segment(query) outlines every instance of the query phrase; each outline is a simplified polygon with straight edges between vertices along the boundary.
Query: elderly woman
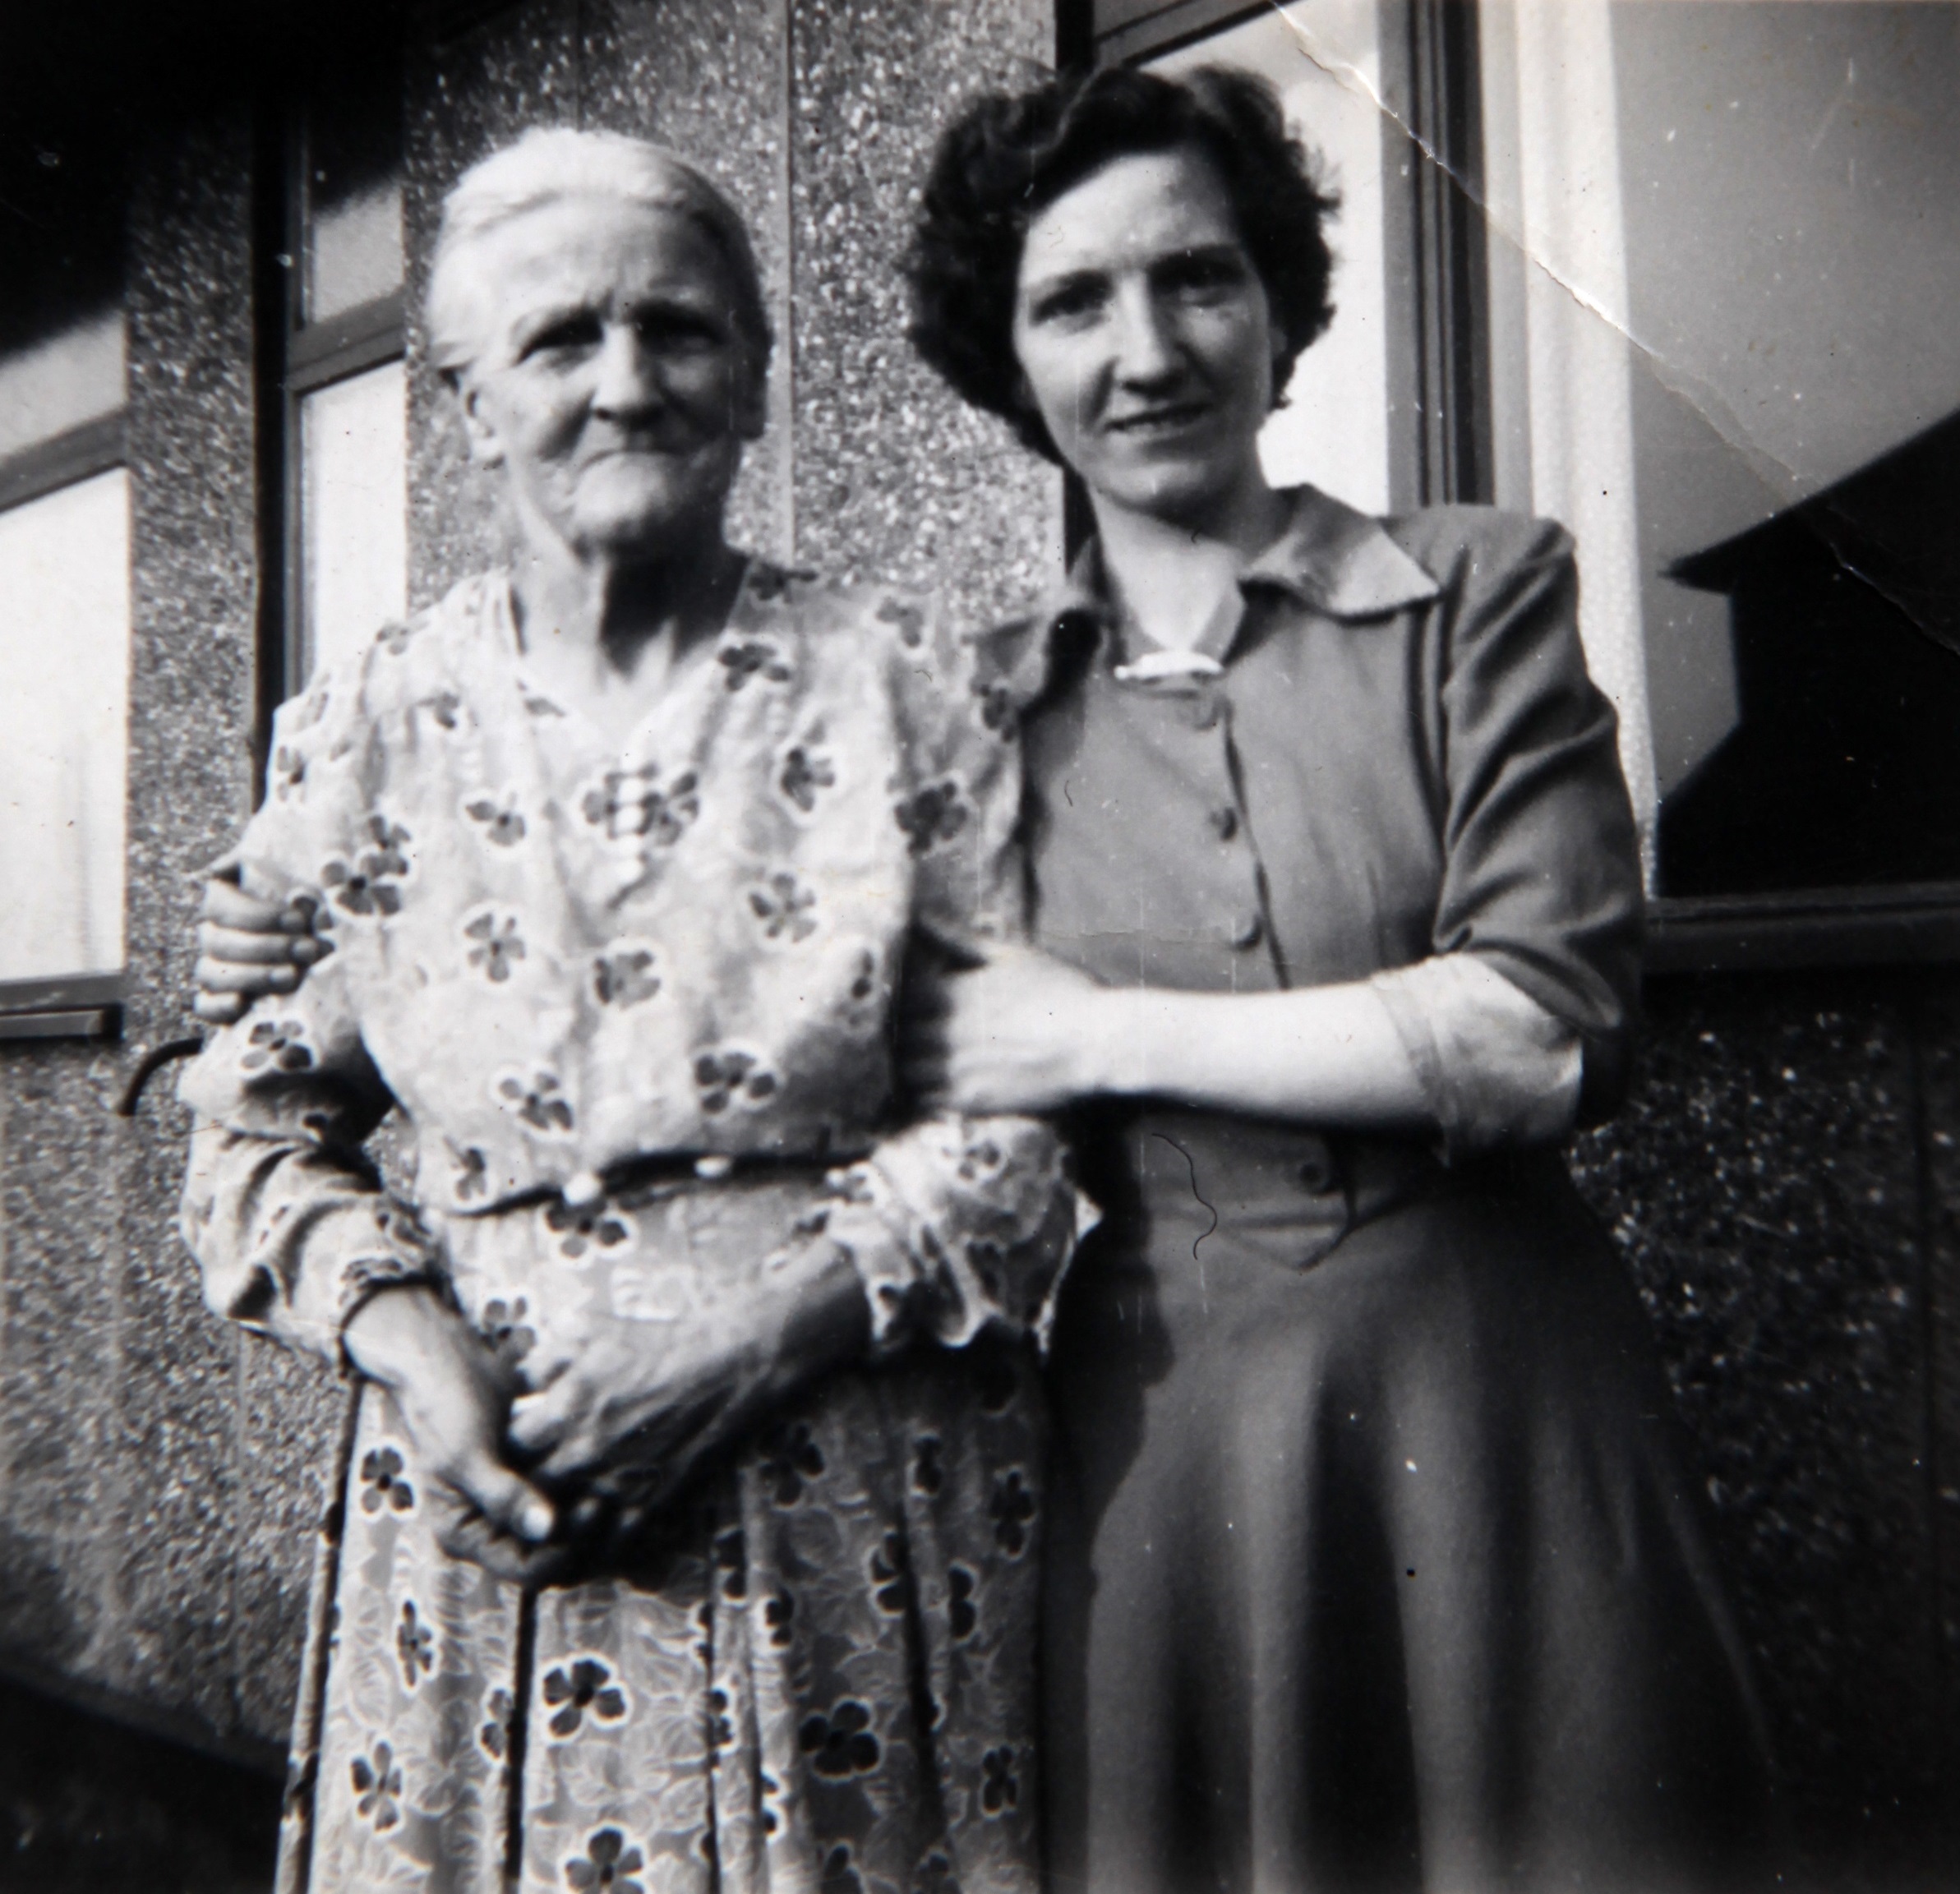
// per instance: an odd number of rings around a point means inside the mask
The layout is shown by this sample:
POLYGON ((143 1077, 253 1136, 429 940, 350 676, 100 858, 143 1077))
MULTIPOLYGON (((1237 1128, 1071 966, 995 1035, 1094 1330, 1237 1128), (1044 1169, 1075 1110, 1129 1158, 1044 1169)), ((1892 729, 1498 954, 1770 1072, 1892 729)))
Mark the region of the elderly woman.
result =
POLYGON ((751 250, 736 214, 697 171, 633 140, 534 132, 464 176, 447 201, 429 288, 428 331, 476 461, 501 473, 521 551, 512 572, 473 578, 279 713, 267 800, 239 847, 246 897, 290 897, 332 951, 214 1036, 182 1083, 196 1118, 182 1226, 219 1310, 363 1378, 344 1491, 321 1550, 281 1884, 333 1889, 1032 1887, 1032 1638, 1041 1450, 1025 1337, 1040 1325, 1078 1215, 1051 1133, 1027 1120, 945 1118, 893 1129, 888 1013, 908 930, 977 941, 1015 924, 1013 753, 971 708, 971 661, 925 603, 885 590, 830 588, 730 551, 721 523, 744 444, 760 431, 769 337, 751 250), (413 1201, 385 1190, 360 1145, 392 1102, 413 1132, 413 1201))
POLYGON ((1734 1637, 1666 1420, 1669 1399, 1625 1269, 1580 1205, 1556 1150, 1574 1124, 1609 1111, 1624 1086, 1637 988, 1641 882, 1610 709, 1585 674, 1570 542, 1556 526, 1460 507, 1371 519, 1317 491, 1269 486, 1257 438, 1298 357, 1328 322, 1327 199, 1261 84, 1220 69, 1178 81, 1116 69, 979 103, 946 133, 927 184, 912 256, 916 343, 957 389, 1084 481, 1097 528, 1058 593, 991 640, 989 689, 1021 704, 1037 944, 950 980, 917 1072, 946 1102, 976 1111, 1074 1108, 1084 1178, 1107 1217, 1063 1291, 1049 1376, 1059 1449, 1048 1558, 1045 1731, 1054 1885, 1109 1894, 1215 1889, 1728 1889, 1761 1869, 1762 1756, 1734 1637))

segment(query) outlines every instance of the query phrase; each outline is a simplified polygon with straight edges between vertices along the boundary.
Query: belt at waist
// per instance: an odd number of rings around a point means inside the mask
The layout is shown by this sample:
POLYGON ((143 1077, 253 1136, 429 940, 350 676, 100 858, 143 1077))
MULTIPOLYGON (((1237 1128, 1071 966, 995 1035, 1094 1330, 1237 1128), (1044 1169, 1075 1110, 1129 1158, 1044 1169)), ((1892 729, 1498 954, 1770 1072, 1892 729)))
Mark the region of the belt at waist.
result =
POLYGON ((540 1184, 502 1196, 483 1214, 528 1208, 559 1200, 578 1210, 606 1200, 622 1201, 685 1187, 787 1180, 799 1177, 820 1177, 834 1168, 851 1164, 865 1154, 860 1150, 832 1150, 819 1154, 763 1151, 734 1154, 670 1151, 639 1154, 576 1176, 561 1184, 540 1184))

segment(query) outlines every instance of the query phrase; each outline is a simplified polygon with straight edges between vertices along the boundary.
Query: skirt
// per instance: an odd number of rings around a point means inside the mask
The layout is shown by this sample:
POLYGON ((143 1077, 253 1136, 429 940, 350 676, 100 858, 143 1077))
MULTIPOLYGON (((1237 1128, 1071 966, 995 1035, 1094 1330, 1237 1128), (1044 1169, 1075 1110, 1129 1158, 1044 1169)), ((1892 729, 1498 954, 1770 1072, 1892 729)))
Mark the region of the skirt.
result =
MULTIPOLYGON (((428 1482, 387 1396, 370 1386, 356 1396, 338 1502, 322 1524, 281 1848, 279 1894, 1037 1894, 1035 1646, 1045 1435, 1038 1365, 1024 1344, 984 1338, 962 1351, 920 1348, 889 1365, 836 1376, 788 1410, 602 1568, 528 1593, 440 1550, 428 1512, 428 1482)), ((687 1255, 689 1219, 671 1219, 673 1269, 757 1269, 791 1217, 770 1190, 722 1192, 715 1216, 696 1219, 706 1250, 687 1255)))
POLYGON ((1284 1894, 1559 1889, 1667 1894, 1759 1885, 1769 1874, 1768 1767, 1746 1666, 1676 1449, 1667 1390, 1632 1284, 1551 1154, 1446 1171, 1416 1149, 1165 1112, 1105 1131, 1095 1164, 1109 1219, 1078 1259, 1058 1319, 1050 1376, 1056 1439, 1043 1651, 1050 1886, 1060 1894, 1284 1894))

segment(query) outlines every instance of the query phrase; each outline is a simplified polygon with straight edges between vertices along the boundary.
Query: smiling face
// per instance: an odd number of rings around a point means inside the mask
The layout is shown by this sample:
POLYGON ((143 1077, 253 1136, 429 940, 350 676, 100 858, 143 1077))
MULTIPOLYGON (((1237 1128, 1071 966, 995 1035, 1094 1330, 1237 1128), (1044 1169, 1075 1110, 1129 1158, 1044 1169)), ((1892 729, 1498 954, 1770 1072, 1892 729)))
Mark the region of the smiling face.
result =
POLYGON ((1265 289, 1243 244, 1224 184, 1203 153, 1190 149, 1117 158, 1059 196, 1032 219, 1024 242, 1017 288, 1012 339, 1028 395, 1058 451, 1099 500, 1195 527, 1210 525, 1265 486, 1257 459, 1257 435, 1273 405, 1275 339, 1265 289))
POLYGON ((482 314, 459 387, 473 459, 504 468, 522 529, 535 550, 554 541, 580 560, 657 560, 704 532, 716 532, 745 442, 760 434, 764 412, 761 367, 736 324, 737 299, 726 262, 709 236, 688 215, 595 195, 559 199, 495 227, 474 242, 468 260, 482 314))

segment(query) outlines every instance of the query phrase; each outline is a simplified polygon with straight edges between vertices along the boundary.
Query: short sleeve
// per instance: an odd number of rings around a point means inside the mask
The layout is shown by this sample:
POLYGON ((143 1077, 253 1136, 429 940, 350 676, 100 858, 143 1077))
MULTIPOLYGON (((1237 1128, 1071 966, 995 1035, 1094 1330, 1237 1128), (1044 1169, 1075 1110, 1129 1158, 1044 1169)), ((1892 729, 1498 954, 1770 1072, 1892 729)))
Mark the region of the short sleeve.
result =
POLYGON ((1489 1149, 1561 1141, 1573 1127, 1582 1076, 1582 1051, 1577 1033, 1474 954, 1441 955, 1373 975, 1369 984, 1386 1008, 1427 1099, 1446 1163, 1489 1149))
POLYGON ((1459 555, 1445 588, 1446 652, 1441 695, 1445 792, 1445 872, 1434 924, 1434 952, 1474 954, 1578 1035, 1583 1058, 1579 1120, 1593 1122, 1615 1108, 1626 1087, 1637 1002, 1643 906, 1637 832, 1618 761, 1615 712, 1588 675, 1577 629, 1578 578, 1570 537, 1551 523, 1485 514, 1459 555))

